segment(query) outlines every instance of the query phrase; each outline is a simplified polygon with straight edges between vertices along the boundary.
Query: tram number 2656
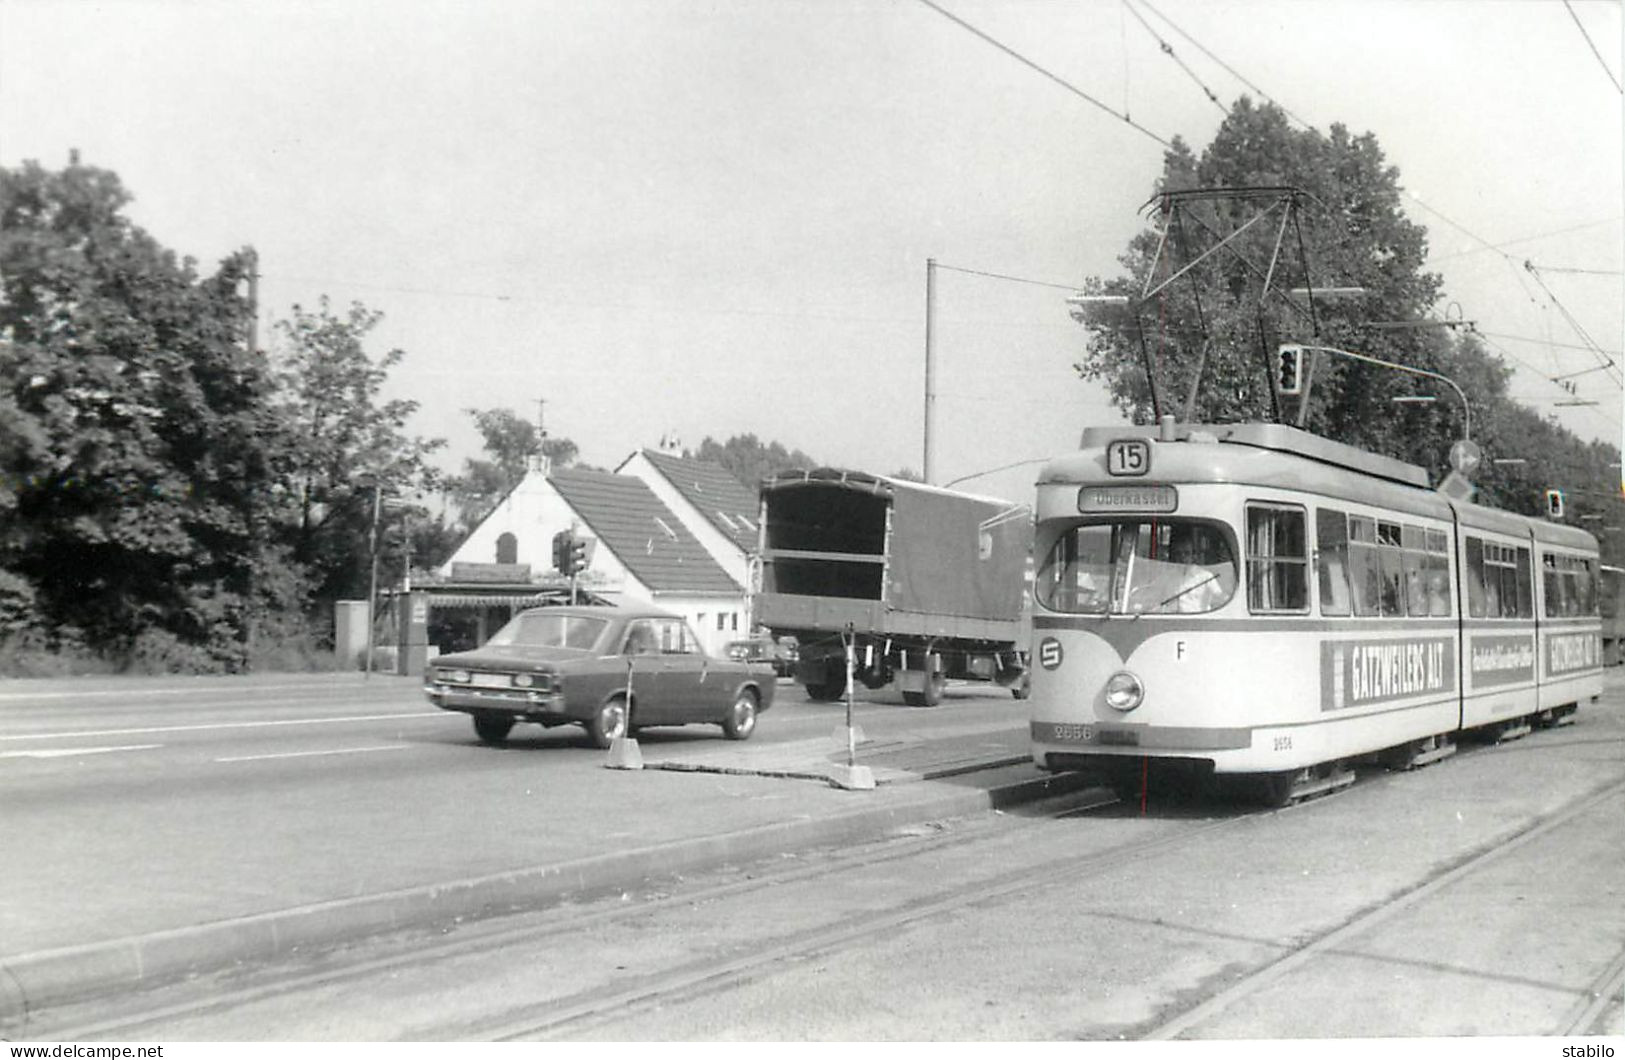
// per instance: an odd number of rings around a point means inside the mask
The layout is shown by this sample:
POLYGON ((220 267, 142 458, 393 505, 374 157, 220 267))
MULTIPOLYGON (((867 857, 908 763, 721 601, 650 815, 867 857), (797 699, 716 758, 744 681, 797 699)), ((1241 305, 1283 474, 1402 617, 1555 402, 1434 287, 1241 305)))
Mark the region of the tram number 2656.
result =
POLYGON ((1278 752, 1281 751, 1287 751, 1292 749, 1292 737, 1288 735, 1286 736, 1277 736, 1273 738, 1273 750, 1278 752))

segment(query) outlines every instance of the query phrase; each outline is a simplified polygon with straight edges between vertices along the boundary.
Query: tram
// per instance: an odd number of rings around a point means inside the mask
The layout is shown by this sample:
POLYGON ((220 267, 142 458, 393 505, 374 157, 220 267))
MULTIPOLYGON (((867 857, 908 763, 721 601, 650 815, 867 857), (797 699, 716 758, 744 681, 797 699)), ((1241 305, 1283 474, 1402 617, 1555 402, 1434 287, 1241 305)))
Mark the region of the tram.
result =
POLYGON ((1121 791, 1139 791, 1156 774, 1241 775, 1276 805, 1353 781, 1348 765, 1373 758, 1402 769, 1445 757, 1464 731, 1504 739, 1570 720, 1580 704, 1602 694, 1598 542, 1580 529, 1482 507, 1434 490, 1422 468, 1277 424, 1175 425, 1170 419, 1160 427, 1089 428, 1079 450, 1047 463, 1037 482, 1030 732, 1033 761, 1044 770, 1096 770, 1121 791))

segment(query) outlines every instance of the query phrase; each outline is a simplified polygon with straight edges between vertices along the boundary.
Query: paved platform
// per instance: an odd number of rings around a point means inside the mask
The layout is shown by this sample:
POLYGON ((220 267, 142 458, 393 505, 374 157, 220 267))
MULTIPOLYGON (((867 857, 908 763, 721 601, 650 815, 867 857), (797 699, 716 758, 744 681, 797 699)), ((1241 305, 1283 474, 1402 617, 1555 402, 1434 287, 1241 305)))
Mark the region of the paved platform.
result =
POLYGON ((1031 759, 1027 730, 1003 720, 937 728, 928 735, 869 737, 860 725, 855 725, 849 742, 845 725, 837 725, 828 737, 773 744, 696 744, 644 753, 644 768, 757 776, 835 783, 832 767, 851 763, 869 768, 877 785, 904 783, 1022 764, 1031 759))

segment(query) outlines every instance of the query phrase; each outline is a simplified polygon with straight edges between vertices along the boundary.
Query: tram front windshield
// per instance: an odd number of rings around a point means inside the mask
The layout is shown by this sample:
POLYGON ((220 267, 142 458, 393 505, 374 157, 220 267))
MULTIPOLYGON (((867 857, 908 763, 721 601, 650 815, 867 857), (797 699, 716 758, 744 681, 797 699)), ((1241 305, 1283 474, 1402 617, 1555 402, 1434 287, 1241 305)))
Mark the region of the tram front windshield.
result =
POLYGON ((1221 525, 1179 520, 1121 521, 1080 524, 1058 538, 1039 571, 1034 588, 1038 604, 1053 611, 1090 614, 1150 614, 1201 613, 1219 609, 1232 597, 1237 584, 1237 566, 1230 536, 1221 525))

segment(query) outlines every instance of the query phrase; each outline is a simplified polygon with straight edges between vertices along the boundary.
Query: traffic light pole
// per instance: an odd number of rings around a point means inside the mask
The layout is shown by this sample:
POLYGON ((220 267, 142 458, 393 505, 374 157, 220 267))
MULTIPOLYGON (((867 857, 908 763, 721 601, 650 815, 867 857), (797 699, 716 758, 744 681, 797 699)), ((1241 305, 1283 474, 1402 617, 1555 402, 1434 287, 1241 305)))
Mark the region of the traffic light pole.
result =
MULTIPOLYGON (((1278 349, 1277 358, 1289 355, 1289 351, 1297 351, 1295 355, 1301 359, 1303 352, 1325 353, 1348 358, 1357 361, 1429 378, 1443 382, 1455 391, 1462 405, 1464 421, 1463 440, 1471 441, 1471 414, 1470 405, 1462 388, 1450 378, 1441 374, 1332 347, 1317 345, 1285 344, 1278 349)), ((1308 379, 1305 379, 1302 389, 1307 390, 1308 379)))

